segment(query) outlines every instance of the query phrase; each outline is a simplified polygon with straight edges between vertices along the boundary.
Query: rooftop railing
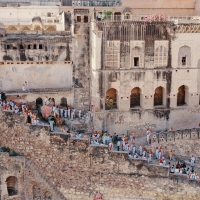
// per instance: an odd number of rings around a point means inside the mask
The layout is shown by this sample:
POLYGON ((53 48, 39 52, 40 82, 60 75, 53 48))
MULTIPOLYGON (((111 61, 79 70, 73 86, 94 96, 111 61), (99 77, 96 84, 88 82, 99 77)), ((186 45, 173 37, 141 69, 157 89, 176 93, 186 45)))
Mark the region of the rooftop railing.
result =
POLYGON ((161 14, 151 15, 136 15, 124 14, 118 15, 120 14, 109 15, 97 14, 96 20, 99 21, 136 21, 153 22, 174 22, 175 24, 200 23, 200 16, 169 16, 161 14))

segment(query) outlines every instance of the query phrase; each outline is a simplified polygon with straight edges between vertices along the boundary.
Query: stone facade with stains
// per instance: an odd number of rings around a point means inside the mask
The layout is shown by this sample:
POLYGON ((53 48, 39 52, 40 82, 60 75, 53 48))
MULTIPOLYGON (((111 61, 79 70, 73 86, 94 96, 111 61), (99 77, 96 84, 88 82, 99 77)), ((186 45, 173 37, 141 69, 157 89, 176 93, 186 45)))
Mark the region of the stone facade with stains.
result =
POLYGON ((37 98, 43 98, 46 95, 54 98, 58 106, 62 97, 66 98, 69 106, 79 109, 92 112, 91 117, 95 130, 101 130, 121 134, 133 129, 139 134, 134 125, 148 123, 153 126, 155 131, 168 130, 172 125, 177 130, 183 126, 198 127, 198 120, 195 114, 191 115, 187 110, 199 108, 199 96, 200 92, 199 81, 199 56, 195 52, 199 52, 199 18, 192 15, 199 13, 198 6, 189 17, 175 19, 167 15, 134 15, 133 8, 113 7, 108 8, 113 13, 99 20, 99 16, 105 8, 99 7, 95 9, 91 7, 53 7, 51 13, 48 7, 38 9, 34 6, 29 14, 24 7, 14 10, 10 20, 7 14, 12 11, 7 8, 7 12, 1 17, 6 22, 2 25, 1 34, 0 69, 0 90, 6 93, 10 99, 19 102, 29 102, 33 105, 37 98), (27 93, 21 92, 21 87, 26 82, 28 89, 27 93), (23 20, 25 13, 29 15, 25 22, 23 20), (110 108, 109 102, 110 98, 113 104, 110 108), (17 14, 24 11, 23 15, 17 14), (187 121, 188 117, 192 120, 187 121))
POLYGON ((12 157, 5 153, 2 153, 0 158, 1 170, 1 183, 2 199, 22 200, 26 199, 31 200, 41 199, 56 200, 65 199, 78 200, 76 199, 92 200, 97 192, 102 193, 105 200, 128 199, 158 199, 162 200, 171 199, 192 199, 199 200, 199 181, 188 180, 186 176, 169 175, 169 168, 155 165, 148 165, 146 160, 136 159, 128 159, 127 153, 123 152, 109 152, 107 146, 100 146, 90 145, 88 139, 79 139, 71 138, 67 135, 50 133, 48 126, 32 126, 24 124, 24 116, 0 111, 0 139, 1 146, 6 146, 14 150, 24 156, 12 157), (12 180, 9 181, 9 187, 13 187, 18 190, 18 194, 14 196, 8 196, 7 190, 8 184, 5 180, 9 180, 10 175, 16 177, 18 181, 14 184, 12 180))

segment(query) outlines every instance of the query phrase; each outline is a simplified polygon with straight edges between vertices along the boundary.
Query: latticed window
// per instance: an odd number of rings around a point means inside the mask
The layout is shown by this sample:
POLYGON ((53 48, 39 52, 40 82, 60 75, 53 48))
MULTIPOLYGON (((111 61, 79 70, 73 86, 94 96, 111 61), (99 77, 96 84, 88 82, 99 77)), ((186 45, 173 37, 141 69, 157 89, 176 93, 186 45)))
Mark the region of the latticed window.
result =
POLYGON ((167 59, 168 55, 167 50, 165 47, 161 46, 157 48, 156 48, 154 56, 154 66, 157 67, 162 67, 167 66, 167 61, 168 57, 167 59))
POLYGON ((109 47, 108 45, 106 49, 105 60, 105 67, 112 68, 118 68, 119 62, 119 52, 118 48, 113 45, 111 46, 110 44, 109 47))

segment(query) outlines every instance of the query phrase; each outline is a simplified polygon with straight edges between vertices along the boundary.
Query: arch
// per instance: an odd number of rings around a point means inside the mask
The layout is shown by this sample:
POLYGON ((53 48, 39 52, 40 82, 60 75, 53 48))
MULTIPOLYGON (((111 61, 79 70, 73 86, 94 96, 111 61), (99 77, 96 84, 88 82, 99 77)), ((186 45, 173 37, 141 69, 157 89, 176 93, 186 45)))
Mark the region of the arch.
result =
POLYGON ((121 12, 115 12, 114 15, 114 20, 121 20, 121 12))
POLYGON ((158 106, 163 105, 163 88, 160 86, 155 89, 154 98, 154 106, 158 106))
POLYGON ((182 106, 186 104, 186 93, 187 87, 184 85, 183 85, 178 88, 177 99, 177 106, 182 106))
POLYGON ((42 29, 39 25, 35 25, 37 26, 34 26, 34 30, 38 30, 37 31, 42 29))
POLYGON ((183 46, 179 48, 178 57, 178 66, 181 67, 191 67, 191 47, 184 45, 186 46, 183 46))
POLYGON ((67 107, 67 99, 64 97, 62 97, 60 102, 60 106, 67 107))
POLYGON ((41 99, 40 97, 36 99, 36 111, 37 109, 39 113, 41 110, 41 106, 43 106, 43 102, 42 97, 41 99))
POLYGON ((30 28, 26 26, 25 26, 20 29, 23 31, 27 31, 25 30, 30 31, 30 28))
POLYGON ((9 30, 16 31, 18 29, 14 26, 10 26, 6 29, 9 30))
POLYGON ((8 195, 11 196, 17 195, 18 193, 18 181, 16 177, 14 176, 10 176, 6 179, 7 187, 8 195))
POLYGON ((48 31, 56 31, 56 27, 54 26, 50 26, 45 30, 48 31))
POLYGON ((52 200, 52 196, 51 192, 47 191, 44 193, 44 200, 52 200))
POLYGON ((141 97, 140 99, 141 93, 141 89, 138 87, 136 87, 131 90, 130 101, 130 107, 132 108, 138 106, 142 105, 141 104, 140 101, 141 103, 141 97))
POLYGON ((117 108, 117 90, 113 88, 112 88, 106 91, 105 105, 105 108, 106 110, 115 109, 117 108))
POLYGON ((130 14, 128 13, 124 15, 124 19, 129 20, 130 18, 130 14))
POLYGON ((41 198, 41 191, 39 186, 37 185, 33 185, 33 200, 40 200, 41 198))

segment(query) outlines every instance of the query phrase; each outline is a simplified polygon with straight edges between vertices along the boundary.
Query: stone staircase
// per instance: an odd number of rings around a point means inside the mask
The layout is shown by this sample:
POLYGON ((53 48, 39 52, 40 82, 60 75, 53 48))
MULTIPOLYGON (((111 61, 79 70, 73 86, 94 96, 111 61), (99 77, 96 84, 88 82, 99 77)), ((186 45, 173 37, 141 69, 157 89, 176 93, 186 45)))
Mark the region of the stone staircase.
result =
POLYGON ((67 200, 63 194, 50 182, 47 178, 45 178, 43 174, 33 162, 27 159, 25 159, 26 166, 30 167, 35 173, 36 174, 36 178, 39 180, 41 180, 47 184, 55 193, 59 199, 60 200, 67 200))

